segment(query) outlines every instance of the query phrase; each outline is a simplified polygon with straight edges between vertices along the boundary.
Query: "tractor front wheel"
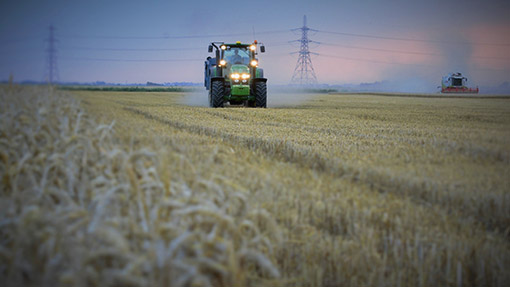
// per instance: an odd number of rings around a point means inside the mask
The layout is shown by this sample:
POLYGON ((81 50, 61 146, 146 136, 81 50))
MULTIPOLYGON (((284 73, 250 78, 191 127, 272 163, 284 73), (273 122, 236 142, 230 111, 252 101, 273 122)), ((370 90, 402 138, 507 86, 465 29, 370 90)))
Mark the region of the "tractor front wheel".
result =
POLYGON ((266 108, 267 96, 267 87, 265 82, 256 82, 255 85, 255 106, 258 107, 262 108, 266 108))
POLYGON ((223 82, 219 81, 213 81, 211 86, 210 93, 210 106, 215 108, 219 107, 223 107, 224 103, 224 87, 223 82))

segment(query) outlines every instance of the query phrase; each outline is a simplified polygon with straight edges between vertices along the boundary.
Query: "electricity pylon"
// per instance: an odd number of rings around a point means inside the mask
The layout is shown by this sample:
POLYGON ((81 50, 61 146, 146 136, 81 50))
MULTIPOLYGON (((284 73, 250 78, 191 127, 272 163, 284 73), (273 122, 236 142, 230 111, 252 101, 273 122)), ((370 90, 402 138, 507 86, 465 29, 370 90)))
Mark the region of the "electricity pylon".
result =
POLYGON ((317 54, 309 51, 309 43, 313 42, 318 43, 308 39, 308 31, 317 31, 307 27, 307 19, 305 14, 303 21, 303 27, 294 29, 293 31, 301 30, 301 39, 293 41, 291 42, 300 42, 300 47, 299 54, 296 66, 291 80, 291 84, 295 85, 304 86, 312 86, 318 84, 317 78, 315 74, 311 59, 310 54, 317 54))
POLYGON ((45 40, 48 42, 48 47, 46 50, 47 54, 45 74, 45 80, 51 85, 54 81, 58 81, 57 57, 56 41, 57 42, 54 33, 55 29, 53 25, 50 25, 49 30, 49 38, 45 40))

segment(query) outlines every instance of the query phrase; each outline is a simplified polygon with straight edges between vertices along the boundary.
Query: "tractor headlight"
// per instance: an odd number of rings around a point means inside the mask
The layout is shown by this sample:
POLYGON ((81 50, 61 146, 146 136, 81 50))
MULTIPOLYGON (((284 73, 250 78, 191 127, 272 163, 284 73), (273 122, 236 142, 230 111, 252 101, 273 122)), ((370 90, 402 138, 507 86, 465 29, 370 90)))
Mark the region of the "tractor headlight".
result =
POLYGON ((232 73, 230 77, 233 79, 239 79, 240 77, 241 76, 237 73, 234 73, 233 75, 232 73))
POLYGON ((259 63, 255 60, 253 60, 250 62, 251 66, 256 67, 258 64, 259 63))
POLYGON ((241 76, 243 80, 250 78, 250 75, 248 74, 242 74, 241 76))
POLYGON ((222 59, 221 61, 220 59, 219 65, 221 66, 225 66, 227 62, 225 61, 227 60, 222 59))

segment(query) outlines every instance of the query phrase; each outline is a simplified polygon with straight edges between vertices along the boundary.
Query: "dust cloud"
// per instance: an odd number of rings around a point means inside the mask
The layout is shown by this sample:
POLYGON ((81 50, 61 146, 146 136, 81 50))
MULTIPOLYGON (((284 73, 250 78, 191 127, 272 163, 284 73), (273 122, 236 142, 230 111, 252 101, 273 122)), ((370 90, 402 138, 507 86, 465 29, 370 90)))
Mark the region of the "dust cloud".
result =
POLYGON ((268 86, 267 105, 269 107, 279 108, 290 107, 295 107, 301 105, 305 103, 313 98, 315 94, 309 93, 304 90, 292 87, 288 87, 276 86, 277 87, 268 86))
MULTIPOLYGON (((314 94, 295 88, 281 87, 274 87, 268 86, 267 95, 267 108, 274 108, 295 107, 301 105, 305 103, 313 98, 314 94)), ((185 105, 192 106, 205 107, 209 107, 208 100, 208 91, 204 89, 202 90, 196 90, 192 92, 186 93, 180 102, 185 105)))
POLYGON ((207 107, 209 106, 208 101, 208 92, 205 88, 202 90, 195 90, 192 92, 186 93, 182 99, 181 98, 181 103, 185 105, 192 106, 207 107))

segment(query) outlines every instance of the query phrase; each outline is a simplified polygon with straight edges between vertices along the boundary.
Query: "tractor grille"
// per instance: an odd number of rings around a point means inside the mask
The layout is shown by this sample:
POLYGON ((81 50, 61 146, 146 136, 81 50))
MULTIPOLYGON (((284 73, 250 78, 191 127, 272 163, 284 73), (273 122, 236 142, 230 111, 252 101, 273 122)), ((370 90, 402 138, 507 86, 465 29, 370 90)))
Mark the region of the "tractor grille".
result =
POLYGON ((232 80, 232 85, 246 85, 250 84, 248 82, 248 80, 244 80, 238 79, 240 80, 232 80))

